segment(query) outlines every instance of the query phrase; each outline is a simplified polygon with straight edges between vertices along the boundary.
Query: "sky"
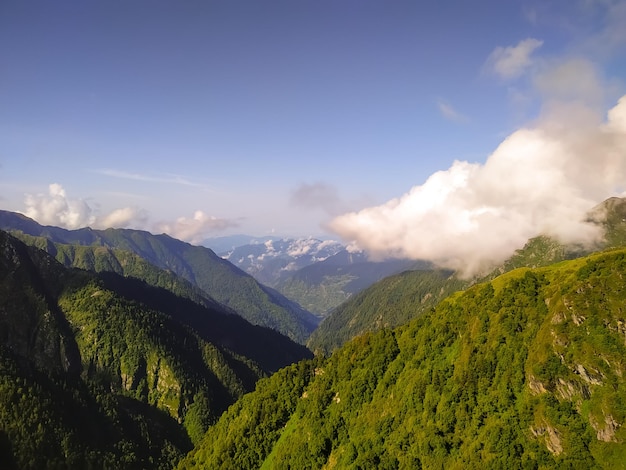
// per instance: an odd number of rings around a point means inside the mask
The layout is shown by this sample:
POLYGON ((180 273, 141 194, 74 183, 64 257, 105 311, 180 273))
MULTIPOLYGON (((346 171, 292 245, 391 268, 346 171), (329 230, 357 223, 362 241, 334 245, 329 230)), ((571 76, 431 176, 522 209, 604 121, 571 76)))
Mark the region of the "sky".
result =
POLYGON ((146 229, 199 244, 206 238, 234 234, 297 236, 331 236, 376 254, 431 259, 443 265, 470 271, 484 263, 496 262, 532 236, 545 232, 565 240, 592 240, 599 235, 580 222, 583 212, 605 198, 625 193, 626 101, 618 101, 626 92, 626 0, 484 1, 447 0, 439 2, 344 0, 128 0, 3 0, 0 4, 0 209, 22 212, 43 224, 74 228, 86 226, 146 229))

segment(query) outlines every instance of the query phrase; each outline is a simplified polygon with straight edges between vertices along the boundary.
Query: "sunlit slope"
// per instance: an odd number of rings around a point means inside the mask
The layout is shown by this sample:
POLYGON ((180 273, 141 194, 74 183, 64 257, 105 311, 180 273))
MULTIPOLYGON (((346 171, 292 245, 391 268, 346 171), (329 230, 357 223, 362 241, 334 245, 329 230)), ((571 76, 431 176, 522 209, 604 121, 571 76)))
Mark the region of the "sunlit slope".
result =
POLYGON ((626 457, 626 383, 626 250, 616 250, 537 269, 519 269, 455 294, 401 328, 367 334, 345 344, 330 357, 292 367, 260 382, 256 391, 234 405, 181 464, 180 468, 387 468, 624 468, 626 457))

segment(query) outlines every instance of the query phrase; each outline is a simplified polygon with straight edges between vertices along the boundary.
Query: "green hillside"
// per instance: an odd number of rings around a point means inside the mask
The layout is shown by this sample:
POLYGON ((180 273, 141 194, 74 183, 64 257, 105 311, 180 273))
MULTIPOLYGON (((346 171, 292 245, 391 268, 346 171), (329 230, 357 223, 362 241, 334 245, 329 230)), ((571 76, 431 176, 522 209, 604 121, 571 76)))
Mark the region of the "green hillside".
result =
POLYGON ((92 270, 120 272, 125 270, 123 258, 118 258, 121 252, 130 252, 159 268, 170 271, 195 285, 209 297, 231 308, 251 323, 272 328, 303 344, 317 325, 318 319, 312 314, 274 290, 259 284, 254 278, 217 255, 208 248, 192 245, 170 237, 164 234, 154 235, 144 231, 124 229, 95 230, 88 228, 77 230, 66 230, 56 227, 42 226, 20 214, 0 210, 0 227, 53 254, 67 266, 77 266, 92 270), (90 250, 62 247, 57 244, 92 247, 90 250))
POLYGON ((56 243, 45 237, 38 237, 25 234, 21 232, 14 232, 12 235, 29 245, 42 249, 54 257, 61 263, 66 266, 100 273, 109 272, 115 273, 125 277, 138 279, 144 281, 151 286, 164 288, 180 297, 184 297, 207 307, 227 310, 231 313, 236 313, 208 296, 208 294, 194 284, 168 270, 158 268, 132 252, 103 246, 90 246, 56 243))
MULTIPOLYGON (((551 468, 624 468, 626 460, 626 383, 626 318, 623 311, 626 298, 626 250, 621 249, 536 269, 521 268, 455 294, 402 327, 369 333, 352 340, 326 359, 321 357, 283 370, 258 384, 257 389, 232 406, 207 433, 202 442, 181 463, 179 468, 299 468, 411 469, 430 468, 546 469, 551 468)), ((396 308, 415 308, 420 299, 407 300, 396 308)))
POLYGON ((451 271, 437 270, 422 271, 415 270, 388 277, 355 295, 335 309, 312 334, 307 344, 312 351, 328 354, 349 340, 368 331, 374 331, 384 328, 392 328, 400 325, 433 308, 443 299, 452 293, 466 286, 468 282, 458 279, 451 271))
POLYGON ((272 330, 251 325, 240 317, 223 310, 207 307, 136 279, 125 278, 110 272, 98 275, 85 271, 67 269, 41 250, 27 246, 4 232, 0 232, 0 460, 5 468, 171 468, 226 408, 255 386, 256 381, 291 363, 311 356, 308 350, 272 330))
POLYGON ((610 248, 626 246, 626 199, 614 197, 606 200, 591 209, 588 215, 588 221, 601 227, 603 236, 601 240, 588 245, 578 244, 564 244, 548 236, 540 236, 530 239, 523 248, 518 250, 495 271, 487 275, 485 279, 492 278, 502 273, 521 267, 537 267, 546 266, 560 261, 582 257, 592 252, 610 248))

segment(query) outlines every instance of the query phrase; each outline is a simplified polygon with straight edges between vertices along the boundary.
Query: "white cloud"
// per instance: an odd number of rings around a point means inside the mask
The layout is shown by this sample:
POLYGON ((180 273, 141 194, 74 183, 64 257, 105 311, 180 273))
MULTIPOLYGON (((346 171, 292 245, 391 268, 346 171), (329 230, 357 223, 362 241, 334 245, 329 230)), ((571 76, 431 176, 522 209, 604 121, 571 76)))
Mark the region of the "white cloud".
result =
POLYGON ((27 194, 25 198, 25 204, 26 208, 24 214, 44 225, 54 225, 70 229, 73 229, 93 224, 95 220, 90 207, 84 200, 78 199, 68 199, 64 189, 60 184, 54 183, 49 185, 48 194, 27 194))
POLYGON ((531 56, 534 51, 543 45, 543 41, 532 38, 528 38, 519 42, 516 46, 502 47, 497 47, 489 56, 485 65, 486 70, 504 79, 513 79, 522 75, 532 64, 531 56))
POLYGON ((165 233, 175 238, 192 243, 199 243, 206 238, 212 232, 218 231, 237 226, 237 223, 228 219, 223 219, 207 215, 202 211, 198 210, 194 214, 192 218, 180 217, 173 222, 162 222, 155 225, 155 231, 165 233))
POLYGON ((333 248, 335 252, 342 248, 342 246, 338 241, 334 240, 324 240, 319 243, 317 250, 318 252, 323 250, 329 247, 333 248))
POLYGON ((49 184, 47 195, 43 193, 33 194, 26 194, 24 215, 29 217, 44 225, 51 225, 69 229, 76 229, 88 226, 96 228, 107 228, 111 227, 118 228, 140 223, 145 221, 145 217, 141 210, 130 208, 117 209, 110 213, 98 217, 87 202, 82 199, 73 199, 68 197, 63 186, 57 183, 49 184))
POLYGON ((344 239, 373 254, 431 260, 443 266, 459 270, 469 275, 504 260, 533 236, 548 234, 566 242, 590 242, 599 236, 597 229, 583 222, 586 211, 605 198, 623 192, 626 179, 626 97, 623 97, 605 118, 587 119, 571 113, 586 115, 594 111, 582 106, 568 106, 562 103, 567 113, 552 113, 552 120, 539 120, 536 126, 517 130, 505 139, 482 165, 457 161, 447 170, 435 173, 422 185, 413 187, 410 192, 385 204, 340 216, 331 221, 329 228, 344 239), (555 116, 568 117, 558 125, 554 122, 555 116))
POLYGON ((293 242, 289 247, 287 253, 289 256, 296 257, 302 256, 310 253, 313 249, 316 241, 312 239, 298 239, 293 242))
POLYGON ((607 89, 592 62, 586 59, 578 57, 574 57, 562 60, 549 63, 534 77, 534 87, 543 95, 552 100, 566 101, 583 100, 589 104, 596 103, 601 103, 607 89))
POLYGON ((128 179, 138 181, 172 184, 204 188, 206 186, 192 181, 188 178, 180 175, 166 174, 168 175, 159 176, 137 173, 133 173, 121 170, 111 169, 99 169, 93 171, 96 173, 111 177, 122 179, 128 179))
POLYGON ((23 213, 41 224, 57 226, 68 229, 76 229, 88 226, 101 229, 110 228, 130 228, 150 230, 155 233, 167 233, 173 237, 193 243, 198 243, 205 239, 211 232, 222 230, 231 227, 237 226, 236 222, 207 215, 200 211, 196 211, 192 218, 181 217, 172 222, 162 222, 154 224, 149 224, 146 212, 137 208, 126 207, 116 209, 104 215, 96 215, 87 202, 81 199, 69 199, 62 185, 54 183, 49 186, 48 194, 27 194, 25 198, 25 209, 23 213))
POLYGON ((138 224, 141 226, 145 225, 146 217, 142 211, 134 208, 127 207, 114 210, 110 213, 102 217, 99 217, 94 225, 95 227, 104 229, 107 228, 129 228, 138 224))

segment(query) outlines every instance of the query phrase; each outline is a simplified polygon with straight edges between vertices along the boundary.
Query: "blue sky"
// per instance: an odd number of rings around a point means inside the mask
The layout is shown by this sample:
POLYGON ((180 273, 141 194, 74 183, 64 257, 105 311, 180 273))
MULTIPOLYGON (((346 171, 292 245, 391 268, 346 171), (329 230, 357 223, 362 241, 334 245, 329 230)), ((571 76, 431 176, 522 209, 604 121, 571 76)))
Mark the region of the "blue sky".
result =
POLYGON ((338 0, 293 1, 7 0, 0 3, 0 208, 28 213, 41 222, 75 228, 82 225, 140 228, 167 233, 191 241, 232 233, 296 235, 320 235, 330 223, 336 234, 355 239, 344 227, 331 223, 334 217, 384 205, 424 184, 435 171, 448 171, 456 160, 483 165, 508 135, 537 121, 557 94, 560 101, 593 101, 590 107, 606 112, 626 90, 626 7, 623 1, 601 0, 441 2, 338 0), (571 86, 581 73, 583 85, 571 86))

